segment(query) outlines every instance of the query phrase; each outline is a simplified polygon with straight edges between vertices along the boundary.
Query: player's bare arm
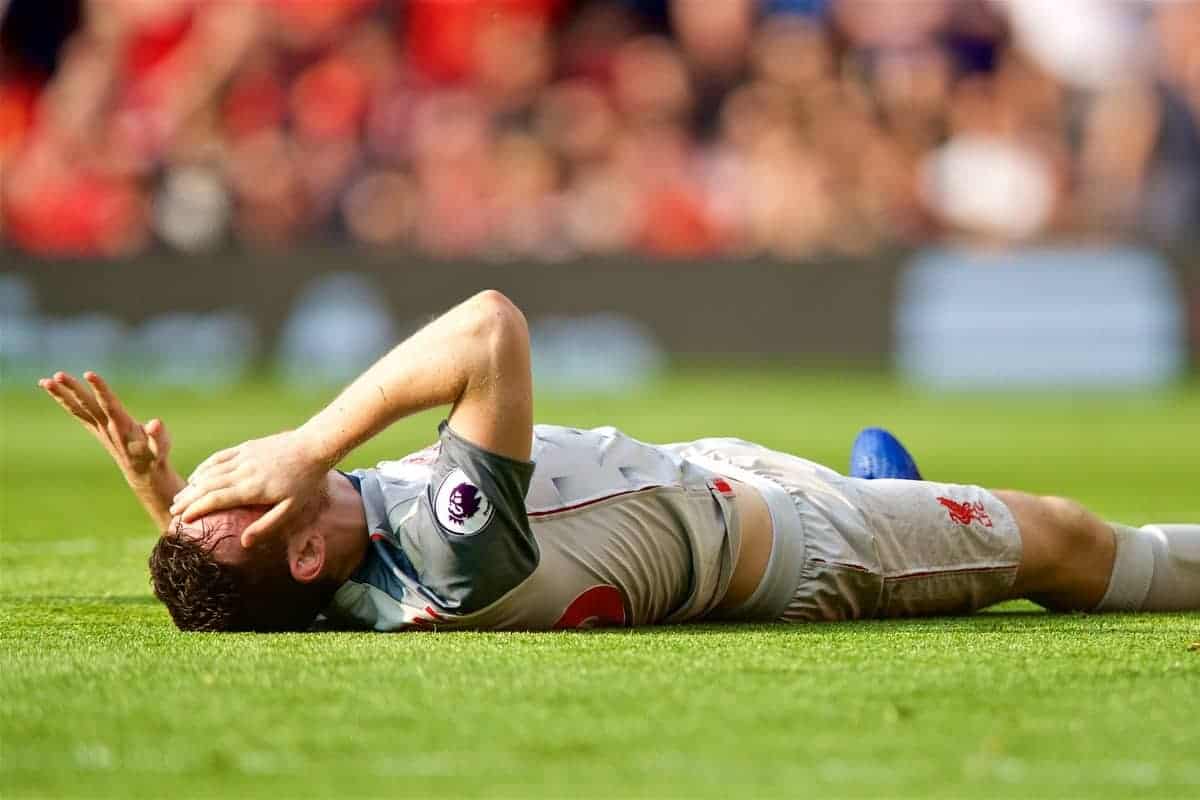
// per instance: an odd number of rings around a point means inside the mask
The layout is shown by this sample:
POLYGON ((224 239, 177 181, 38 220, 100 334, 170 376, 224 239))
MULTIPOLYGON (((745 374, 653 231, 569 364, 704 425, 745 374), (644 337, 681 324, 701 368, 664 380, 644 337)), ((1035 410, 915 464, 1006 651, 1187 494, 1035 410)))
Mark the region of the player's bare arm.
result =
POLYGON ((65 372, 57 372, 53 376, 40 380, 38 385, 97 439, 110 455, 138 500, 160 530, 166 529, 171 517, 169 507, 175 494, 184 487, 184 480, 172 467, 169 461, 171 441, 165 425, 157 418, 144 424, 137 421, 127 412, 120 400, 100 375, 93 372, 84 373, 84 383, 65 372))
POLYGON ((246 545, 300 512, 320 486, 327 472, 353 449, 403 417, 438 406, 452 405, 449 422, 455 433, 485 450, 522 462, 530 457, 532 422, 532 391, 528 331, 522 312, 498 291, 483 291, 455 307, 394 348, 346 388, 330 404, 297 429, 258 439, 216 453, 199 466, 170 509, 188 522, 218 510, 250 505, 269 505, 274 507, 242 534, 246 545))

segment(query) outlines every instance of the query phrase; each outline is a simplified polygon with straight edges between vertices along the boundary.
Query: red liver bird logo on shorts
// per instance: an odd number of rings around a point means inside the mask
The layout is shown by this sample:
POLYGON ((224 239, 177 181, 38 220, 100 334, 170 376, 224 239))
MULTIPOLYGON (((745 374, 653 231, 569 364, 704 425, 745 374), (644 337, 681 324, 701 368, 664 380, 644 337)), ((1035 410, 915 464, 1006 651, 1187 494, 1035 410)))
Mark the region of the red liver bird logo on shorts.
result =
POLYGON ((988 528, 993 527, 993 523, 985 509, 982 501, 970 502, 958 502, 945 497, 938 497, 937 501, 947 509, 951 520, 962 525, 970 525, 975 521, 988 528))

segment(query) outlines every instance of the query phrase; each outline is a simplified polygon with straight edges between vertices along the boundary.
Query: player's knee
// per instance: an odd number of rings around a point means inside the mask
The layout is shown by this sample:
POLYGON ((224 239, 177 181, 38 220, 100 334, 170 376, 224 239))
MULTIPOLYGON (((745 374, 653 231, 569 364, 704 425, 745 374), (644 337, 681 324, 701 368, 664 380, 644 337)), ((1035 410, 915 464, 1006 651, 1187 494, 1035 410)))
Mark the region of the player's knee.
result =
POLYGON ((1060 563, 1069 561, 1095 548, 1100 542, 1103 527, 1089 511, 1076 501, 1064 497, 1048 496, 1038 499, 1039 511, 1045 527, 1047 544, 1051 552, 1052 560, 1060 563))

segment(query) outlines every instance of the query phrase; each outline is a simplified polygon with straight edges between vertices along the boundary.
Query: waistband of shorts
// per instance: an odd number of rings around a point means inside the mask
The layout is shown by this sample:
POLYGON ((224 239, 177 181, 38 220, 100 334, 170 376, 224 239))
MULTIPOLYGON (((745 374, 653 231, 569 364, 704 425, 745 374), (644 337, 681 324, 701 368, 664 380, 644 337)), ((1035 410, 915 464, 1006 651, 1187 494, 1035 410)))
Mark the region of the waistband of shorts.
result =
POLYGON ((774 621, 781 616, 794 596, 804 562, 805 540, 802 521, 795 500, 785 487, 770 478, 725 462, 689 455, 690 460, 727 477, 743 482, 757 489, 767 504, 773 528, 773 542, 767 565, 759 585, 745 602, 735 608, 717 611, 708 616, 712 619, 755 621, 774 621))

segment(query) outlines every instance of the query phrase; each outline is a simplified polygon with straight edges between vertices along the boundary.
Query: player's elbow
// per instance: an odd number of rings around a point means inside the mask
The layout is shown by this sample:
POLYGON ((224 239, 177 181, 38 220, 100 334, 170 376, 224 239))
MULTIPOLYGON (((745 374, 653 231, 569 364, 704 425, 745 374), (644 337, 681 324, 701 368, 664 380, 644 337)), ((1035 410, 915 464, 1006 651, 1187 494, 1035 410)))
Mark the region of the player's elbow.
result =
POLYGON ((498 290, 488 289, 480 292, 473 296, 469 302, 478 312, 494 320, 499 324, 524 326, 525 322, 524 315, 511 299, 498 290))
POLYGON ((514 360, 527 364, 529 356, 529 334, 527 322, 523 313, 507 296, 497 290, 486 290, 474 296, 469 302, 473 309, 480 342, 486 343, 489 359, 510 362, 514 360))

